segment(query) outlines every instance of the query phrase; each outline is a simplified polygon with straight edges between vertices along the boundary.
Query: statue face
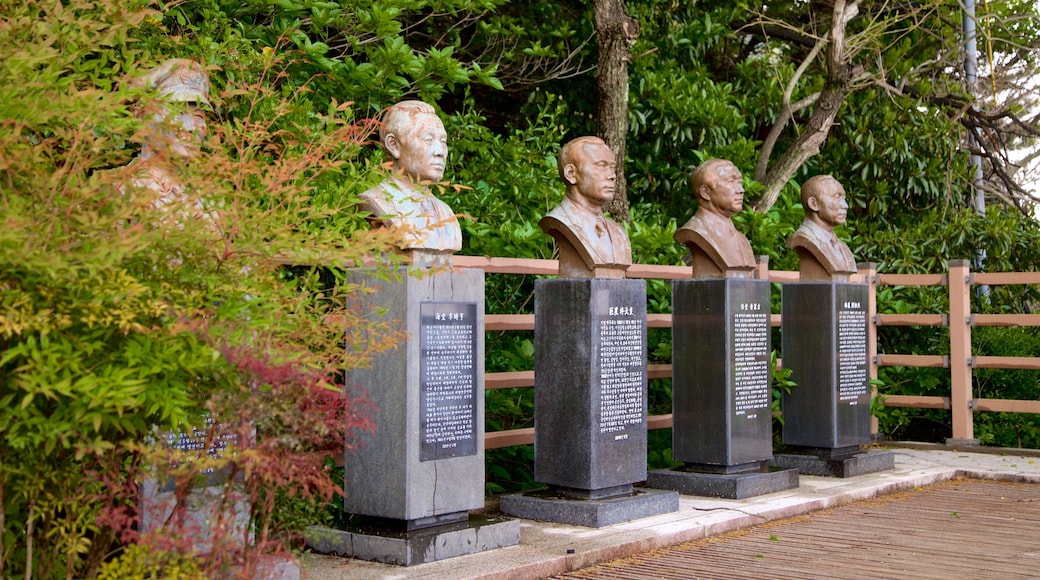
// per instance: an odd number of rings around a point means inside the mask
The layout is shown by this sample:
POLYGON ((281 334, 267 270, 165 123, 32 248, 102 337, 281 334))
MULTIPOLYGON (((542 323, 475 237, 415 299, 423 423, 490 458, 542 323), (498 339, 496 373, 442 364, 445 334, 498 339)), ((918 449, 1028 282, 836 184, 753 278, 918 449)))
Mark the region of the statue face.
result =
POLYGON ((837 180, 826 180, 821 186, 815 198, 818 206, 816 210, 819 218, 824 223, 833 227, 846 223, 848 205, 846 199, 846 193, 842 185, 837 180))
POLYGON ((175 157, 188 158, 196 156, 204 139, 208 132, 207 124, 203 110, 193 105, 188 105, 174 115, 165 109, 153 117, 159 126, 160 143, 150 143, 154 148, 161 149, 167 154, 175 157))
POLYGON ((616 191, 616 161, 613 153, 604 143, 586 143, 581 148, 581 160, 575 168, 574 176, 578 192, 594 204, 603 206, 613 201, 616 191))
POLYGON ((175 134, 171 140, 170 151, 176 155, 183 157, 193 157, 198 154, 200 146, 209 130, 202 110, 194 106, 189 106, 186 110, 179 113, 169 121, 175 129, 175 134))
POLYGON ((735 165, 727 162, 718 166, 715 170, 716 178, 713 185, 709 187, 709 208, 715 212, 726 217, 731 217, 742 210, 744 190, 740 172, 735 165))
POLYGON ((446 133, 442 121, 434 114, 419 114, 414 116, 415 124, 398 136, 388 136, 388 147, 392 152, 394 148, 391 138, 397 143, 395 165, 405 174, 417 182, 423 181, 436 182, 441 180, 445 170, 447 154, 446 133))

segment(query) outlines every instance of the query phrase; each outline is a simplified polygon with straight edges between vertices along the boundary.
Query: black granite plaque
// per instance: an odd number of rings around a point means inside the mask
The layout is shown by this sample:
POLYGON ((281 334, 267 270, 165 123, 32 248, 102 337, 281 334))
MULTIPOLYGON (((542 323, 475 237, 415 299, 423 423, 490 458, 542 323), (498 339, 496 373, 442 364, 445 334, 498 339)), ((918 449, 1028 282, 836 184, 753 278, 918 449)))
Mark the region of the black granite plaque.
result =
POLYGON ((422 302, 420 306, 420 436, 421 440, 420 461, 426 461, 477 454, 477 377, 475 356, 477 311, 475 303, 437 302, 422 302))
POLYGON ((792 370, 791 378, 796 384, 791 393, 784 394, 782 407, 784 416, 783 441, 785 445, 829 449, 848 448, 869 443, 870 400, 867 341, 867 287, 862 284, 831 282, 810 282, 783 285, 782 354, 784 367, 792 370))
POLYGON ((741 467, 769 460, 772 456, 771 415, 769 297, 770 283, 764 280, 740 279, 673 280, 673 458, 688 464, 741 467))

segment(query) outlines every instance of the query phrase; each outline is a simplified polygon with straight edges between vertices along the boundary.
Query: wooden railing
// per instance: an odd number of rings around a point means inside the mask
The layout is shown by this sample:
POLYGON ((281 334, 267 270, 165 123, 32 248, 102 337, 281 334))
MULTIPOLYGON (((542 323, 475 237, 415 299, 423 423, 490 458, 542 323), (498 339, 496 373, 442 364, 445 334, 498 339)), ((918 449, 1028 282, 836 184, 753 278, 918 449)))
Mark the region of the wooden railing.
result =
POLYGON ((951 411, 952 435, 950 443, 975 443, 973 421, 975 412, 987 411, 1002 412, 1040 413, 1040 401, 973 398, 973 368, 1040 370, 1040 357, 974 356, 971 349, 971 331, 974 326, 1008 326, 1025 327, 1040 326, 1040 314, 973 314, 971 306, 972 287, 1021 284, 1040 284, 1040 272, 992 273, 972 273, 967 260, 950 260, 948 273, 915 275, 879 274, 871 270, 864 276, 871 288, 869 294, 876 298, 876 288, 883 286, 942 286, 948 289, 950 312, 946 314, 876 314, 876 303, 874 314, 874 334, 871 341, 876 348, 876 327, 897 326, 948 327, 950 334, 950 353, 923 355, 893 354, 876 354, 872 358, 872 377, 877 377, 877 366, 893 366, 949 368, 951 380, 950 397, 931 396, 889 395, 884 399, 884 406, 893 407, 947 409, 951 411))
MULTIPOLYGON (((972 373, 973 368, 1028 369, 1040 370, 1040 358, 1020 357, 973 356, 971 350, 971 329, 975 326, 1040 326, 1040 315, 1014 314, 972 315, 970 301, 972 285, 1040 284, 1040 272, 1012 273, 971 273, 967 260, 949 261, 949 273, 912 275, 878 273, 873 264, 863 264, 856 279, 868 283, 868 314, 870 321, 868 336, 869 378, 877 379, 879 367, 896 366, 950 368, 951 396, 926 396, 888 395, 883 404, 890 407, 951 409, 952 435, 950 441, 962 444, 976 443, 973 432, 973 413, 982 411, 1040 413, 1040 401, 973 398, 972 373), (950 352, 922 355, 877 353, 877 328, 885 326, 948 326, 950 331, 950 352), (882 286, 940 286, 948 288, 950 312, 943 314, 878 314, 876 289, 882 286)), ((558 269, 557 261, 548 260, 454 256, 455 267, 483 269, 487 274, 519 274, 556 276, 558 269)), ((529 314, 487 314, 485 321, 486 331, 533 331, 535 317, 529 314)), ((655 279, 682 279, 690 277, 690 267, 635 264, 628 271, 628 278, 655 279)), ((534 387, 534 370, 508 372, 488 373, 485 378, 485 389, 534 387)), ((534 443, 533 427, 486 433, 485 443, 488 449, 534 443)), ((760 261, 757 276, 775 283, 798 282, 798 272, 769 270, 766 262, 760 261)), ((671 314, 648 314, 647 321, 649 328, 671 328, 671 314)), ((671 379, 671 364, 648 366, 648 376, 652 379, 671 379)), ((649 416, 648 429, 671 428, 673 418, 669 414, 649 416)), ((780 315, 772 314, 771 326, 780 326, 780 315)))

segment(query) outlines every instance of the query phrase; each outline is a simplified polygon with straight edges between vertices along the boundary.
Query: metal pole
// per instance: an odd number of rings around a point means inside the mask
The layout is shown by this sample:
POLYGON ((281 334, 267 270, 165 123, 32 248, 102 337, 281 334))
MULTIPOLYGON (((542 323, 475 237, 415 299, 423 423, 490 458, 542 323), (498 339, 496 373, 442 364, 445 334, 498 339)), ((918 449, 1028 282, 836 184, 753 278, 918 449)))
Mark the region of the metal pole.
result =
MULTIPOLYGON (((966 88, 973 100, 977 98, 977 38, 975 0, 963 0, 963 32, 965 44, 965 76, 966 88)), ((984 191, 982 187, 983 173, 981 156, 973 152, 969 158, 974 169, 973 184, 974 191, 973 202, 973 208, 978 215, 984 216, 986 211, 984 191)), ((986 253, 984 248, 978 248, 974 258, 974 271, 984 271, 986 259, 986 253)), ((969 133, 968 140, 975 150, 980 146, 973 133, 969 133)), ((988 287, 979 286, 979 292, 981 296, 988 296, 988 287)), ((973 102, 972 109, 976 108, 973 102)))

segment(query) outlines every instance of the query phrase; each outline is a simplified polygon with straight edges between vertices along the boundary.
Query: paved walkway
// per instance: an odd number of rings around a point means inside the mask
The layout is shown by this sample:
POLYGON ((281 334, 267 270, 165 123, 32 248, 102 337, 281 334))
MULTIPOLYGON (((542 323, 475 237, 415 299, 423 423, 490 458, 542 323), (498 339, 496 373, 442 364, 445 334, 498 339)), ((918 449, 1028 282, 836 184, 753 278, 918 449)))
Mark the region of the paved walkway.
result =
POLYGON ((892 447, 896 455, 894 470, 844 479, 802 475, 797 489, 741 500, 681 496, 678 512, 597 529, 530 521, 521 522, 521 543, 517 546, 411 567, 401 567, 362 561, 310 554, 302 558, 302 578, 319 580, 345 579, 358 580, 383 579, 538 579, 677 544, 701 539, 822 509, 963 477, 1032 483, 1040 483, 1040 453, 1023 450, 987 450, 965 451, 930 445, 892 447))
POLYGON ((849 580, 925 579, 946 580, 961 578, 1003 580, 1037 578, 1040 561, 1040 540, 1035 532, 1040 526, 1040 485, 960 478, 949 481, 869 499, 649 552, 553 577, 552 580, 797 580, 818 578, 849 580))

